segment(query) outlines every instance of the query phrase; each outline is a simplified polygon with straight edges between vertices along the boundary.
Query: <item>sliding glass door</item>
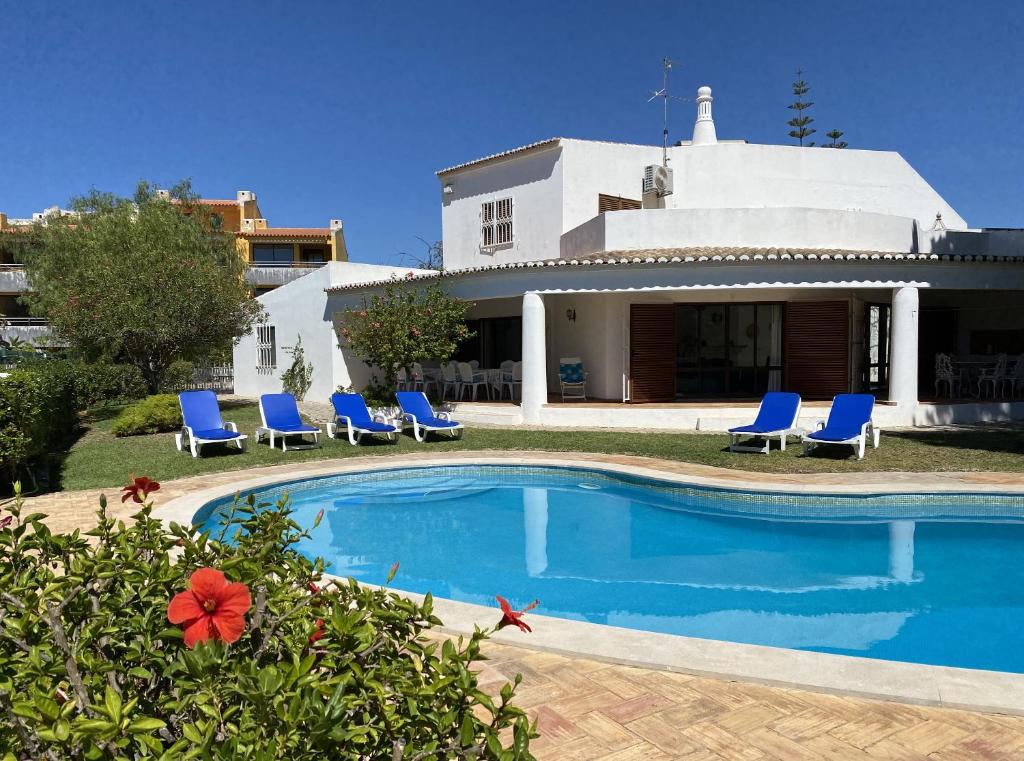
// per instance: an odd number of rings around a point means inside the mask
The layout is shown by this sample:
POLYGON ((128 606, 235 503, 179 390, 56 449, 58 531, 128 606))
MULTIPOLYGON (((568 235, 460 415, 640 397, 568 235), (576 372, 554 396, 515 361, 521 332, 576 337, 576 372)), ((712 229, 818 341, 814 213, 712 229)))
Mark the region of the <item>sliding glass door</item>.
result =
POLYGON ((682 399, 725 397, 758 397, 766 391, 780 389, 782 373, 782 305, 770 304, 724 304, 676 305, 676 397, 682 399))

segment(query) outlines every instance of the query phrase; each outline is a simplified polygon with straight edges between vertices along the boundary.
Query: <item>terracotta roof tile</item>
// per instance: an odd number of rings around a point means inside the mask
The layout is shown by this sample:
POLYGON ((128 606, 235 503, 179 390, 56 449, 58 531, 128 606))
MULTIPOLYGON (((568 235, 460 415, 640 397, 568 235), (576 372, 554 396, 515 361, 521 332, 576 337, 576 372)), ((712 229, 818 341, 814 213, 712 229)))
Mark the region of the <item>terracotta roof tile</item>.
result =
MULTIPOLYGON (((964 255, 902 252, 871 250, 817 249, 774 247, 691 247, 608 251, 577 257, 516 262, 444 271, 428 271, 415 276, 415 280, 450 278, 472 274, 497 271, 557 267, 683 265, 706 263, 794 262, 813 261, 840 262, 870 262, 874 263, 943 261, 948 262, 1010 262, 1024 264, 1024 257, 984 255, 964 255)), ((381 279, 329 287, 326 292, 341 292, 361 290, 386 284, 388 280, 381 279)))
POLYGON ((237 233, 240 237, 277 238, 329 238, 331 234, 330 228, 295 228, 273 227, 248 231, 244 230, 237 233))

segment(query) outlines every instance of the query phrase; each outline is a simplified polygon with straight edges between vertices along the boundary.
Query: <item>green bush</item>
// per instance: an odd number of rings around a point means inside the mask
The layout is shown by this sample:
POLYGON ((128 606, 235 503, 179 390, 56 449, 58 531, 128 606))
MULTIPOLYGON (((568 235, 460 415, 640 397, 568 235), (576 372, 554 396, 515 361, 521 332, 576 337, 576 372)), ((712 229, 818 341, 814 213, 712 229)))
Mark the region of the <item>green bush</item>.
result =
POLYGON ((64 362, 34 362, 10 372, 6 378, 0 379, 0 466, 5 484, 13 482, 24 468, 37 465, 48 455, 64 448, 78 426, 74 372, 64 362))
POLYGON ((182 417, 177 396, 170 394, 161 394, 145 398, 125 408, 118 416, 112 425, 111 429, 115 436, 121 437, 148 434, 179 429, 182 425, 182 417))
POLYGON ((172 362, 168 368, 160 387, 161 393, 177 393, 187 389, 191 383, 194 370, 194 364, 188 361, 179 359, 172 362))
MULTIPOLYGON (((19 502, 0 523, 0 696, 0 758, 220 760, 323 759, 433 761, 469 758, 528 761, 535 728, 512 702, 521 677, 488 694, 480 689, 475 664, 482 659, 481 645, 493 628, 454 641, 426 635, 443 622, 433 615, 430 596, 420 605, 383 589, 363 587, 351 580, 318 586, 325 564, 301 556, 295 545, 309 534, 293 520, 286 498, 276 506, 254 504, 253 498, 233 504, 220 531, 195 537, 191 528, 154 521, 148 502, 128 524, 108 518, 101 500, 100 525, 88 534, 51 534, 40 515, 22 516, 19 502)), ((140 479, 128 490, 143 500, 154 484, 140 479)), ((526 627, 511 610, 499 623, 526 627)))
POLYGON ((140 370, 133 365, 117 364, 107 362, 87 363, 79 362, 74 364, 77 375, 77 402, 80 409, 86 409, 105 404, 140 399, 146 396, 146 382, 140 370))

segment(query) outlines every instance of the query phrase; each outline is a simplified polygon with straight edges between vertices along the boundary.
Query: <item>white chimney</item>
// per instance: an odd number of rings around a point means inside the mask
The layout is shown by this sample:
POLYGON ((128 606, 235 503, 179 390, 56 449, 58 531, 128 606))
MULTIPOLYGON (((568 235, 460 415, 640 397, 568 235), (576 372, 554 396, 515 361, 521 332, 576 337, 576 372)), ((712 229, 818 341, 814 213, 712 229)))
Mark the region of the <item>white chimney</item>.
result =
POLYGON ((692 145, 708 145, 717 143, 716 131, 712 116, 712 102, 711 87, 703 86, 698 89, 696 102, 697 106, 697 116, 693 132, 692 145))

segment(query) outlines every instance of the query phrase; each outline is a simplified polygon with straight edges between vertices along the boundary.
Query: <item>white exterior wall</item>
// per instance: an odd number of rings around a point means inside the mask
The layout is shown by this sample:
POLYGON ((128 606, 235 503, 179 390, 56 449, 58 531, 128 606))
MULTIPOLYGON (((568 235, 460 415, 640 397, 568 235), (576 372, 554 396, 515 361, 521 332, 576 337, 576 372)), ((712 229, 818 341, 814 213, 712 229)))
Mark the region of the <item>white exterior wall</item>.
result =
MULTIPOLYGON (((607 230, 623 230, 623 226, 634 226, 632 247, 699 245, 799 245, 778 241, 732 244, 727 241, 739 221, 741 233, 759 227, 762 239, 786 234, 807 210, 868 213, 847 218, 855 223, 841 234, 852 240, 872 240, 872 235, 856 235, 857 222, 878 215, 894 219, 916 220, 920 230, 930 230, 939 212, 952 240, 967 224, 898 153, 884 151, 838 150, 722 142, 711 145, 682 145, 669 148, 670 165, 674 174, 674 193, 663 198, 664 209, 650 210, 640 218, 635 211, 608 213, 607 230), (699 230, 704 244, 679 243, 674 233, 699 230), (709 211, 728 212, 728 216, 715 216, 709 211), (649 228, 663 224, 658 235, 649 228), (748 218, 735 210, 750 210, 748 218)), ((558 143, 450 172, 441 177, 441 185, 452 185, 452 194, 442 194, 442 221, 446 268, 452 270, 510 262, 554 258, 566 254, 558 238, 596 218, 599 193, 641 200, 644 166, 661 163, 660 147, 562 139, 558 143), (487 253, 481 250, 480 207, 484 201, 512 195, 514 202, 514 243, 487 253)), ((843 248, 830 234, 832 226, 811 224, 793 233, 810 247, 843 248)), ((574 251, 615 250, 615 242, 601 239, 575 245, 574 251)), ((913 226, 904 221, 900 238, 902 251, 918 245, 913 226)), ((852 241, 848 247, 868 247, 852 241)))
POLYGON ((967 224, 897 152, 846 149, 836 150, 792 146, 719 143, 714 145, 672 147, 670 151, 675 191, 666 201, 666 208, 733 208, 796 207, 874 212, 917 219, 926 229, 930 228, 937 212, 942 214, 944 222, 949 229, 967 229, 967 224))
POLYGON ((451 270, 558 256, 559 238, 564 229, 561 209, 563 164, 561 148, 556 145, 507 160, 461 171, 454 176, 442 179, 442 184, 452 184, 453 193, 442 194, 442 222, 445 268, 451 270), (513 241, 511 245, 485 251, 481 249, 481 204, 510 196, 513 200, 513 241))
POLYGON ((266 324, 275 326, 277 367, 268 371, 257 371, 257 341, 256 330, 240 339, 234 348, 234 392, 239 395, 252 397, 282 391, 281 376, 290 364, 290 357, 285 348, 293 345, 300 335, 306 359, 313 367, 312 383, 306 399, 326 400, 338 385, 348 385, 352 382, 349 367, 356 371, 365 365, 357 359, 346 358, 338 345, 325 289, 333 285, 376 280, 393 276, 403 277, 410 269, 345 262, 331 262, 302 277, 259 297, 267 313, 266 324))

